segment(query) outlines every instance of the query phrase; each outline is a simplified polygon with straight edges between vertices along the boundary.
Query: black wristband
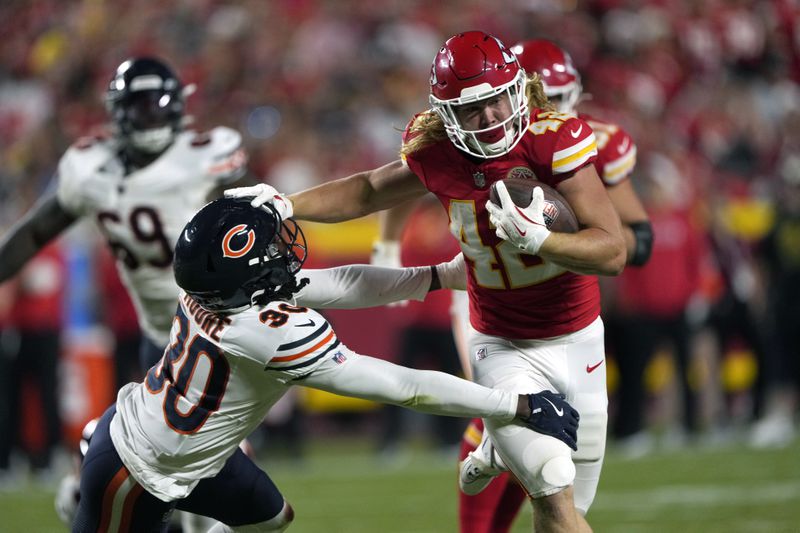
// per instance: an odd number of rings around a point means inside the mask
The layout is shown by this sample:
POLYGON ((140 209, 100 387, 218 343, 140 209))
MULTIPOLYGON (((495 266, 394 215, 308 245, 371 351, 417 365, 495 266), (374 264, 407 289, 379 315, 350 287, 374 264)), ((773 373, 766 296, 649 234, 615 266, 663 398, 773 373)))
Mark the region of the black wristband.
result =
POLYGON ((428 293, 442 288, 438 273, 435 265, 430 265, 431 275, 431 281, 428 293))
POLYGON ((649 221, 642 221, 629 224, 629 226, 633 232, 635 240, 635 247, 633 255, 629 259, 628 264, 636 266, 641 266, 647 263, 651 255, 654 237, 651 225, 649 221))

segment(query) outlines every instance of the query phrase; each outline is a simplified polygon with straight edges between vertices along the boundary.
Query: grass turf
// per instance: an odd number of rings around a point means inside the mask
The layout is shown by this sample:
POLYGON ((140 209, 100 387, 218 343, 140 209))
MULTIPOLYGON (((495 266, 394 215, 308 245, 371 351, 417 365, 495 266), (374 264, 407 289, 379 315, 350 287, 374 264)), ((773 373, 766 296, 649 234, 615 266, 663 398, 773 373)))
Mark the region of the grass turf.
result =
MULTIPOLYGON (((607 457, 599 492, 588 518, 597 533, 648 532, 666 533, 763 532, 775 533, 800 531, 800 440, 786 449, 757 451, 735 446, 714 449, 692 448, 670 453, 657 453, 638 460, 625 460, 610 451, 607 457)), ((304 462, 296 463, 284 459, 260 460, 295 509, 296 520, 289 530, 295 533, 442 533, 456 531, 455 459, 416 448, 393 462, 382 462, 371 451, 367 442, 346 440, 313 440, 304 462)), ((64 531, 53 509, 53 489, 23 483, 15 488, 5 487, 0 494, 0 531, 10 533, 43 533, 64 531)), ((514 523, 513 533, 530 532, 531 518, 527 508, 514 523)))

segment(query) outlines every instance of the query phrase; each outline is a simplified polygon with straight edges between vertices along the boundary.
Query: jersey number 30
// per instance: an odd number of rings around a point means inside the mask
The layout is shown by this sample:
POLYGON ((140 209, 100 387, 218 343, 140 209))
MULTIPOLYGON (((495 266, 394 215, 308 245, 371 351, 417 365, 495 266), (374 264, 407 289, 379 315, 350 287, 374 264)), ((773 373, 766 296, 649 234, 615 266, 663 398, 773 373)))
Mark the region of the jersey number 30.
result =
POLYGON ((165 387, 163 406, 164 419, 171 429, 182 434, 194 434, 201 428, 212 412, 218 410, 224 394, 230 371, 229 365, 221 350, 211 342, 199 335, 195 336, 187 342, 189 323, 181 308, 175 318, 179 329, 174 343, 167 348, 161 362, 150 369, 146 377, 146 387, 151 394, 160 394, 165 387))

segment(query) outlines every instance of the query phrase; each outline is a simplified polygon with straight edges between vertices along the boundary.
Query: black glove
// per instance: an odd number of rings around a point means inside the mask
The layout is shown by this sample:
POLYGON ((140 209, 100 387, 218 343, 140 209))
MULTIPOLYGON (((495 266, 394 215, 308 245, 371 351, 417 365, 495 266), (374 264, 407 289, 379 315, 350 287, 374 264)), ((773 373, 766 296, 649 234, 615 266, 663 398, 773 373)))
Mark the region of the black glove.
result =
POLYGON ((528 403, 532 413, 522 421, 526 426, 537 432, 558 438, 573 449, 577 451, 577 433, 579 414, 565 399, 565 395, 546 390, 539 393, 527 395, 528 403))

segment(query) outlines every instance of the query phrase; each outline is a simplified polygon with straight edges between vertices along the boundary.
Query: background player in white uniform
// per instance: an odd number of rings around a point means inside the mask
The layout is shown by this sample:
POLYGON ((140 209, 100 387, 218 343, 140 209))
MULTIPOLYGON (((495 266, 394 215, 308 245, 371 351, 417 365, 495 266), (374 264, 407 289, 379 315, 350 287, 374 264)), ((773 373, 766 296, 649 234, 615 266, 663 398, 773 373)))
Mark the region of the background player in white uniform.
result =
MULTIPOLYGON (((306 251, 302 233, 292 220, 284 222, 273 207, 253 208, 249 199, 219 199, 205 206, 187 225, 175 247, 175 278, 183 290, 171 333, 171 343, 161 363, 151 368, 143 383, 131 383, 120 390, 117 401, 100 420, 83 463, 80 501, 73 531, 149 531, 157 528, 175 507, 213 517, 220 521, 211 531, 283 531, 291 521, 294 513, 266 474, 240 451, 237 444, 259 424, 270 407, 293 385, 309 386, 335 393, 397 404, 425 412, 456 416, 481 416, 511 425, 526 426, 555 437, 574 447, 578 414, 558 395, 548 392, 531 395, 489 389, 443 373, 414 370, 355 353, 340 342, 331 326, 320 314, 293 301, 293 295, 308 285, 307 300, 325 300, 325 284, 316 278, 321 291, 313 292, 314 279, 298 279, 306 251)), ((363 298, 376 298, 371 288, 363 298)))
POLYGON ((113 128, 112 134, 82 138, 68 149, 59 162, 56 188, 47 192, 38 202, 0 241, 0 283, 12 276, 48 242, 81 218, 91 219, 104 236, 116 257, 118 270, 133 300, 145 340, 140 359, 144 371, 157 361, 167 343, 178 294, 172 271, 173 247, 182 228, 195 212, 210 199, 221 196, 221 190, 245 176, 247 159, 239 133, 226 127, 217 127, 205 133, 184 130, 185 88, 169 66, 155 58, 135 58, 122 63, 111 80, 105 97, 113 128))
MULTIPOLYGON (((57 183, 37 203, 0 241, 0 283, 14 275, 51 240, 82 218, 90 219, 101 232, 115 255, 118 271, 134 303, 142 332, 139 362, 143 374, 161 357, 168 342, 178 294, 172 270, 173 247, 182 228, 195 212, 209 200, 220 196, 225 186, 255 182, 245 178, 247 158, 239 133, 226 127, 217 127, 203 134, 186 129, 185 100, 188 92, 171 68, 159 59, 143 57, 121 62, 110 82, 105 97, 112 128, 111 132, 80 139, 65 152, 58 164, 57 183)), ((184 531, 190 529, 191 518, 183 516, 184 531)))

